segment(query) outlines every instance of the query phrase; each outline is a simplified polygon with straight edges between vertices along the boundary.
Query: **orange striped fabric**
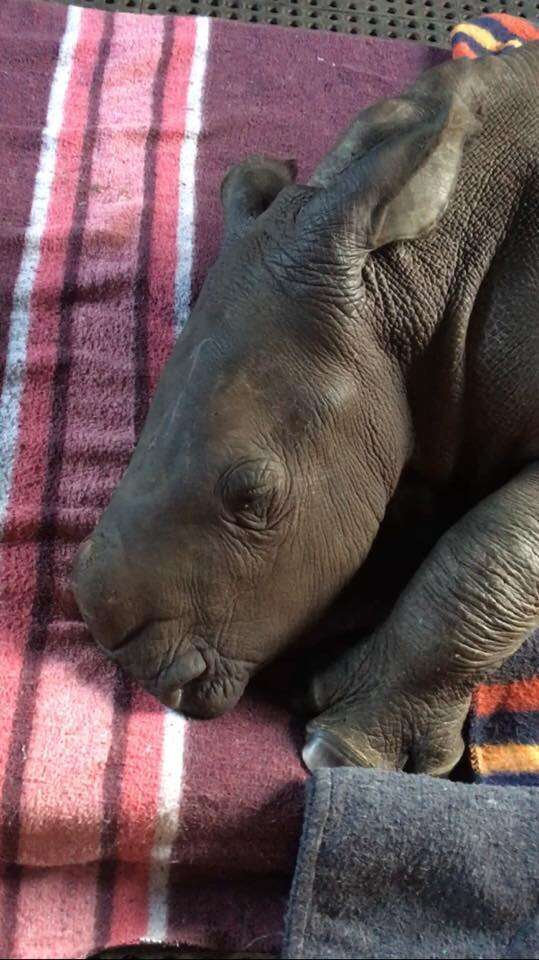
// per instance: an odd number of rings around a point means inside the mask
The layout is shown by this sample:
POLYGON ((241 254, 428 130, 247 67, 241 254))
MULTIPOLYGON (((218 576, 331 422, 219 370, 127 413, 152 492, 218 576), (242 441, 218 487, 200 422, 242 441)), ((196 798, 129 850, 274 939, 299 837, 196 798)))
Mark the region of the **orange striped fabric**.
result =
POLYGON ((471 21, 458 24, 453 31, 451 38, 453 59, 464 58, 474 59, 488 53, 498 53, 507 48, 521 47, 523 43, 539 39, 539 26, 520 17, 510 15, 503 13, 486 14, 471 21))
POLYGON ((517 712, 537 710, 539 703, 539 675, 531 678, 507 683, 493 683, 489 685, 481 685, 478 689, 475 700, 475 709, 478 716, 487 716, 498 710, 517 712))

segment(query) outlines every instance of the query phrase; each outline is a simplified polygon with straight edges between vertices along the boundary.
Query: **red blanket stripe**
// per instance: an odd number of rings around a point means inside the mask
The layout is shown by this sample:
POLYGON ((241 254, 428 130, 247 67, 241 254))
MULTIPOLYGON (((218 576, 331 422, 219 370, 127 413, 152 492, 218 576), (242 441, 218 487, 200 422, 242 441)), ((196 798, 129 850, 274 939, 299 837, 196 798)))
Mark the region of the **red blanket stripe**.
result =
POLYGON ((488 716, 498 711, 524 712, 539 710, 539 675, 528 679, 504 683, 483 684, 478 687, 474 697, 475 712, 479 717, 488 716))
MULTIPOLYGON (((161 367, 172 346, 173 334, 174 289, 176 265, 176 228, 179 202, 178 177, 180 145, 184 134, 187 91, 195 44, 195 21, 189 21, 179 29, 180 23, 176 18, 167 18, 163 23, 163 36, 159 63, 152 90, 152 116, 144 163, 144 190, 135 293, 135 369, 134 418, 135 432, 139 433, 145 414, 149 392, 154 387, 161 367), (167 136, 172 131, 177 132, 174 138, 167 136)), ((154 827, 158 813, 160 782, 155 777, 142 798, 133 780, 124 772, 120 786, 122 795, 121 812, 116 840, 116 857, 147 860, 145 884, 150 882, 150 860, 155 839, 154 827), (140 850, 140 828, 135 838, 130 837, 130 826, 141 821, 135 805, 149 802, 153 805, 153 817, 148 819, 147 849, 140 850)), ((149 778, 140 768, 145 759, 137 756, 141 741, 152 745, 153 757, 159 757, 162 749, 164 712, 141 691, 135 693, 135 708, 128 717, 125 732, 125 753, 129 761, 124 768, 142 781, 149 778)), ((139 869, 137 883, 133 884, 130 872, 119 866, 116 870, 109 930, 102 929, 95 943, 114 941, 113 931, 125 929, 125 900, 128 890, 138 893, 142 873, 139 869)), ((148 927, 148 898, 142 904, 139 892, 139 905, 130 922, 137 936, 144 936, 148 927)))
MULTIPOLYGON (((112 21, 106 21, 90 87, 88 113, 74 206, 75 214, 69 235, 58 321, 57 352, 52 381, 50 404, 52 413, 46 446, 47 456, 44 480, 34 589, 29 636, 25 649, 8 757, 8 766, 5 777, 2 804, 15 812, 15 817, 3 832, 2 856, 12 864, 9 881, 8 896, 12 904, 20 891, 19 845, 24 828, 21 818, 21 798, 26 761, 33 731, 40 729, 33 722, 36 716, 34 708, 48 628, 53 616, 53 584, 54 544, 53 535, 57 522, 57 508, 67 424, 67 372, 71 363, 72 325, 71 294, 77 283, 82 255, 82 241, 89 201, 91 169, 104 73, 110 47, 112 21)), ((9 923, 3 937, 9 954, 12 949, 17 927, 9 923)), ((16 915, 12 909, 8 917, 13 921, 16 915)))
POLYGON ((498 22, 501 24, 516 37, 527 42, 539 39, 539 28, 536 22, 531 22, 523 17, 511 15, 499 12, 485 15, 490 19, 498 22))
MULTIPOLYGON (((86 132, 78 147, 70 142, 75 157, 83 154, 79 173, 71 166, 66 180, 62 179, 64 156, 59 150, 49 222, 53 235, 72 209, 77 213, 69 233, 68 249, 65 254, 64 280, 56 283, 63 291, 62 302, 50 309, 51 320, 57 327, 51 341, 51 329, 44 330, 40 303, 39 350, 46 336, 48 343, 57 341, 56 375, 51 378, 53 395, 47 397, 48 382, 43 383, 43 416, 36 419, 36 383, 27 384, 26 413, 21 419, 19 445, 23 483, 16 476, 10 512, 18 528, 17 507, 28 503, 28 481, 39 491, 37 471, 28 472, 28 437, 35 441, 35 447, 44 446, 40 436, 35 438, 35 428, 41 420, 43 432, 51 422, 48 463, 42 460, 43 484, 47 496, 43 504, 43 521, 49 531, 62 520, 53 515, 62 479, 58 469, 64 460, 70 467, 70 456, 77 456, 77 450, 65 449, 65 429, 67 413, 76 421, 72 404, 70 408, 64 371, 72 366, 71 399, 75 398, 75 408, 85 404, 84 397, 77 401, 77 358, 71 355, 71 336, 77 333, 77 318, 71 309, 70 295, 76 284, 84 284, 85 263, 93 273, 99 260, 99 252, 84 245, 87 209, 92 202, 92 167, 100 164, 100 150, 96 138, 98 123, 103 124, 120 108, 124 120, 127 102, 117 104, 117 70, 124 62, 124 46, 129 37, 129 27, 134 28, 133 40, 137 42, 145 22, 129 18, 118 42, 119 65, 110 65, 110 104, 107 100, 107 67, 114 30, 115 19, 87 14, 84 19, 79 45, 80 55, 76 60, 67 97, 65 115, 68 119, 70 138, 74 119, 80 117, 79 134, 86 132), (70 185, 79 183, 72 204, 64 194, 70 185), (102 34, 98 50, 91 51, 92 41, 97 40, 96 29, 102 34), (60 212, 57 208, 57 193, 63 193, 60 212), (84 90, 90 90, 89 101, 84 96, 84 90), (51 418, 51 409, 61 414, 51 418), (81 77, 78 72, 82 69, 86 76, 81 77)), ((163 262, 163 235, 154 226, 153 217, 155 194, 158 189, 164 196, 168 188, 155 179, 158 152, 161 176, 168 179, 177 157, 177 150, 167 159, 155 135, 162 118, 163 88, 168 71, 157 71, 159 46, 152 35, 163 29, 168 40, 161 48, 161 67, 170 65, 175 32, 180 36, 174 52, 183 54, 176 63, 172 81, 177 95, 179 81, 186 89, 193 46, 194 24, 182 29, 181 21, 151 19, 152 29, 148 38, 148 52, 156 54, 156 63, 150 57, 145 61, 146 75, 141 78, 148 105, 149 136, 139 154, 144 161, 139 170, 132 170, 137 154, 132 147, 129 158, 130 180, 144 185, 144 196, 139 203, 134 198, 134 208, 143 210, 138 242, 133 251, 133 268, 138 264, 135 287, 137 307, 142 302, 142 315, 138 330, 147 322, 150 331, 150 301, 144 288, 143 274, 145 258, 152 255, 151 244, 159 245, 161 262, 163 262), (153 76, 158 77, 153 87, 147 80, 153 76)), ((10 717, 13 721, 7 776, 4 781, 4 809, 20 809, 20 793, 28 755, 32 729, 37 730, 38 741, 33 746, 38 752, 43 746, 39 741, 39 701, 34 714, 32 709, 39 677, 47 626, 56 614, 50 579, 55 562, 53 541, 50 535, 43 538, 37 559, 32 622, 28 626, 35 639, 27 648, 17 704, 10 717)), ((101 837, 85 838, 90 844, 89 855, 100 860, 101 864, 97 878, 97 898, 92 943, 105 943, 109 935, 113 907, 114 871, 112 855, 120 838, 120 813, 117 800, 122 791, 132 803, 132 786, 122 776, 128 741, 127 733, 130 693, 123 676, 117 674, 112 717, 105 725, 110 731, 108 755, 104 765, 102 799, 95 801, 103 804, 101 837)), ((162 359, 171 342, 172 312, 169 308, 168 336, 162 337, 163 303, 158 301, 160 323, 153 323, 156 344, 137 335, 134 329, 135 363, 138 377, 129 379, 135 421, 142 418, 147 391, 148 352, 162 359), (136 379, 139 390, 132 391, 136 379)), ((17 915, 15 904, 19 888, 20 870, 13 866, 10 885, 4 887, 9 903, 9 910, 5 912, 6 926, 0 939, 8 954, 12 952, 15 933, 14 921, 17 915)), ((163 711, 152 703, 149 712, 135 718, 136 734, 140 736, 140 724, 146 724, 149 743, 158 751, 162 733, 163 711)), ((16 822, 4 820, 4 857, 15 864, 21 855, 20 842, 24 843, 24 825, 21 833, 20 814, 16 822)), ((174 293, 175 237, 169 226, 168 239, 169 307, 172 307, 174 293)), ((39 272, 44 272, 43 289, 51 282, 51 265, 43 256, 39 272)), ((131 104, 139 107, 144 100, 132 88, 126 92, 131 104)), ((155 813, 151 816, 151 797, 146 789, 144 798, 148 808, 146 815, 151 823, 155 823, 155 813)), ((160 220, 176 223, 177 213, 172 208, 160 220)), ((140 936, 145 933, 147 910, 140 913, 140 936)), ((125 407, 118 405, 118 425, 125 421, 125 407)), ((174 122, 178 125, 178 96, 168 110, 175 110, 174 122)), ((148 859, 155 838, 151 828, 148 834, 148 859)), ((145 128, 139 115, 133 118, 137 130, 145 128)), ((156 805, 159 785, 154 779, 154 801, 156 805)), ((143 856, 138 835, 138 848, 132 855, 143 856)), ((88 327, 89 317, 81 318, 81 323, 88 327)), ((177 166, 171 181, 177 184, 177 166)), ((47 249, 48 241, 45 237, 42 248, 47 249)), ((124 835, 123 845, 130 843, 124 835)), ((154 380, 157 373, 154 360, 154 380)), ((132 444, 125 445, 127 453, 132 444)), ((108 256, 105 244, 102 251, 108 256)))
POLYGON ((65 11, 58 7, 50 10, 41 6, 34 9, 30 18, 26 4, 20 4, 14 9, 8 4, 0 3, 0 60, 2 64, 2 119, 6 130, 17 131, 15 136, 2 135, 0 142, 0 160, 2 167, 3 215, 9 227, 9 235, 3 237, 1 247, 2 281, 0 296, 0 391, 2 387, 9 325, 6 319, 10 314, 13 303, 13 292, 20 265, 22 249, 14 240, 19 232, 23 232, 29 219, 33 189, 41 147, 41 131, 45 122, 50 87, 65 23, 65 11), (57 43, 44 44, 40 50, 40 71, 20 71, 17 67, 26 58, 26 34, 30 19, 36 32, 52 33, 57 43), (22 106, 25 114, 21 119, 22 106))
MULTIPOLYGON (((56 362, 56 377, 49 377, 48 356, 42 365, 35 363, 42 375, 25 384, 20 422, 19 441, 7 527, 13 527, 13 546, 5 553, 3 575, 14 592, 8 602, 15 615, 5 648, 12 648, 18 669, 11 678, 8 693, 9 713, 2 725, 2 737, 10 737, 1 753, 7 757, 2 790, 2 859, 10 865, 3 889, 4 899, 0 937, 6 955, 10 956, 16 931, 16 901, 20 888, 19 849, 24 840, 24 825, 21 821, 20 802, 29 744, 36 716, 34 705, 47 624, 52 613, 50 518, 54 510, 53 494, 57 485, 57 451, 62 431, 62 411, 52 418, 54 391, 58 402, 65 363, 56 362), (42 538, 28 539, 23 519, 29 514, 39 516, 42 538), (25 650, 22 662, 17 655, 19 649, 25 650), (19 571, 26 569, 26 577, 21 581, 19 571)), ((67 229, 72 211, 80 203, 84 209, 84 189, 92 144, 82 138, 82 121, 88 107, 85 91, 89 91, 89 100, 94 99, 101 80, 94 69, 94 57, 76 57, 64 112, 72 110, 74 138, 70 143, 59 142, 56 169, 66 167, 71 176, 54 181, 48 220, 52 242, 42 241, 42 255, 34 290, 61 292, 60 272, 73 275, 73 266, 77 259, 78 235, 67 229)), ((43 306, 32 292, 30 303, 31 321, 27 354, 29 364, 51 351, 48 344, 61 344, 62 304, 59 299, 43 306)), ((69 338, 68 321, 64 304, 62 358, 65 362, 69 338)), ((93 36, 94 25, 104 26, 95 19, 88 21, 88 32, 93 36)), ((94 46, 87 36, 87 53, 94 54, 94 46)))
MULTIPOLYGON (((133 301, 133 371, 132 396, 134 436, 138 435, 144 417, 147 398, 148 311, 149 301, 146 277, 146 264, 151 258, 151 242, 155 195, 156 132, 160 128, 163 86, 170 61, 172 30, 170 20, 163 24, 160 56, 154 65, 155 79, 152 87, 148 84, 144 90, 145 98, 146 129, 147 135, 143 156, 142 151, 135 155, 139 162, 137 171, 142 185, 141 212, 137 240, 133 247, 134 292, 133 301)), ((118 865, 116 854, 121 822, 121 809, 120 796, 124 779, 123 774, 133 694, 132 686, 119 672, 115 677, 113 697, 113 719, 111 743, 104 774, 103 791, 103 829, 101 838, 100 863, 97 881, 97 899, 95 915, 94 942, 105 944, 109 941, 113 918, 114 892, 117 885, 118 865)), ((140 918, 141 935, 144 930, 146 911, 142 910, 140 918)), ((111 77, 114 84, 114 72, 111 77)))
POLYGON ((463 40, 459 40, 453 44, 452 49, 454 58, 458 58, 465 57, 469 59, 475 59, 475 54, 467 42, 463 40))

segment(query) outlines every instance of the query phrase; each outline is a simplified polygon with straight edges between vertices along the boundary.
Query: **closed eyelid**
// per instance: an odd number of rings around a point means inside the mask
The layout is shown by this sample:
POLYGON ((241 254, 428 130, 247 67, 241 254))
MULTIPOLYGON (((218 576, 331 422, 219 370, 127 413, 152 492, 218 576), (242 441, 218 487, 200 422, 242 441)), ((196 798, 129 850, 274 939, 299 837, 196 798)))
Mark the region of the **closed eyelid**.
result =
POLYGON ((222 472, 217 483, 216 488, 217 492, 222 491, 228 486, 231 487, 237 484, 238 488, 245 487, 247 490, 250 484, 255 488, 261 485, 268 478, 272 478, 277 481, 279 472, 276 466, 266 459, 255 460, 246 458, 237 462, 226 470, 222 472))

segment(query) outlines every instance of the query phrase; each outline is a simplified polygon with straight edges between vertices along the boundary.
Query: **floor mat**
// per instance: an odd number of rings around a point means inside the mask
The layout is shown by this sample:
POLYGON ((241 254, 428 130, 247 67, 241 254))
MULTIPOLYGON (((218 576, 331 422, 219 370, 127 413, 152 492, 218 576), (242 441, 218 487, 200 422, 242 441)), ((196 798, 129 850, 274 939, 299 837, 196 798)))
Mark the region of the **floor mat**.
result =
POLYGON ((224 19, 327 31, 371 36, 417 40, 444 47, 449 47, 449 35, 455 24, 498 10, 532 20, 538 17, 539 5, 536 0, 501 0, 497 3, 485 3, 480 0, 76 0, 84 7, 92 6, 98 9, 149 13, 203 15, 224 19))

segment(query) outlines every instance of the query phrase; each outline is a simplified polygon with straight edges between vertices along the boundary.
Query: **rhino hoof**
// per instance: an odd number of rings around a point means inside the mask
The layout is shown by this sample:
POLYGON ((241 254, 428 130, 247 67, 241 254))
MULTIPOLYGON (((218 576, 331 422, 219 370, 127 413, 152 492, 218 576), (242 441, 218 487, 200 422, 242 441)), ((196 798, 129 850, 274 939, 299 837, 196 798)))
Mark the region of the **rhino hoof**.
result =
POLYGON ((317 769, 321 768, 347 766, 356 766, 358 762, 349 757, 340 746, 336 738, 330 734, 317 731, 308 736, 302 754, 303 761, 306 767, 312 772, 317 769))

